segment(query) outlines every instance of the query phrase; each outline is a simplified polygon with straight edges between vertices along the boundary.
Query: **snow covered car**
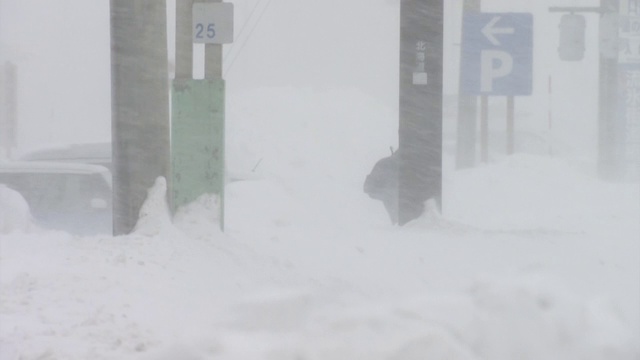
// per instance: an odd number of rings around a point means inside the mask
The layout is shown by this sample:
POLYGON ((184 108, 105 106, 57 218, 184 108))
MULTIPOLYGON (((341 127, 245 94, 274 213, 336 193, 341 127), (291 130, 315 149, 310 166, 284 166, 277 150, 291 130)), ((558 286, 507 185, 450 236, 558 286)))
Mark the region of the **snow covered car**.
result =
POLYGON ((112 195, 111 175, 108 169, 102 166, 94 165, 58 162, 0 162, 0 183, 20 193, 26 200, 36 224, 44 228, 62 230, 81 235, 108 234, 112 232, 112 195))
POLYGON ((112 163, 111 142, 101 142, 99 143, 91 143, 73 144, 61 146, 56 146, 39 149, 28 153, 22 156, 19 160, 28 161, 47 161, 64 162, 83 163, 103 166, 112 171, 112 163))

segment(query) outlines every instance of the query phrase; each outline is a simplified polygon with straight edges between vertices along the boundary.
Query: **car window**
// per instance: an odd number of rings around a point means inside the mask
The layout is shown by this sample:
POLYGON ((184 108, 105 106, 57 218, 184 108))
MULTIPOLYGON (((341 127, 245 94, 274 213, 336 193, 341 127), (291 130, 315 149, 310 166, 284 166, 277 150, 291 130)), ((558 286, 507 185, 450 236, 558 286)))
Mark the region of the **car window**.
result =
POLYGON ((81 174, 26 173, 0 174, 0 181, 23 195, 29 204, 33 215, 37 217, 52 212, 64 212, 87 211, 90 207, 92 199, 103 199, 110 203, 110 189, 104 179, 98 174, 85 175, 81 174))

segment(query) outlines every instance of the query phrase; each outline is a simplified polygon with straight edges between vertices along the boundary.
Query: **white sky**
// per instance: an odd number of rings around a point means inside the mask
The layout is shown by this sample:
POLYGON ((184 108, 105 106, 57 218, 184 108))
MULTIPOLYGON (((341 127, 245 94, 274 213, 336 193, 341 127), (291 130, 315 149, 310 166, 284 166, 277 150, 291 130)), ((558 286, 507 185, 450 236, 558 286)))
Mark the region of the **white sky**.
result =
MULTIPOLYGON (((377 100, 393 109, 397 108, 398 28, 399 24, 398 1, 384 0, 307 0, 235 0, 237 43, 226 47, 225 74, 229 99, 243 89, 265 86, 287 86, 320 89, 335 87, 350 87, 359 88, 377 100)), ((109 1, 59 0, 54 3, 43 0, 2 0, 0 12, 0 61, 11 60, 19 63, 19 148, 23 151, 53 143, 104 141, 110 138, 110 72, 109 1)), ((522 1, 484 0, 483 11, 512 11, 536 13, 535 53, 552 55, 537 58, 534 70, 534 96, 517 100, 518 110, 538 119, 547 117, 548 104, 553 103, 558 128, 568 134, 574 131, 574 124, 566 121, 564 114, 580 120, 578 137, 569 145, 570 151, 595 152, 597 56, 595 45, 587 47, 586 60, 581 63, 560 63, 556 56, 558 15, 549 15, 546 9, 550 1, 522 1), (548 76, 553 76, 558 84, 569 83, 568 79, 581 79, 580 87, 554 89, 563 96, 551 100, 547 91, 548 76), (588 105, 576 108, 576 102, 588 105)), ((445 58, 445 93, 456 92, 459 45, 461 0, 446 1, 445 58)), ((587 39, 597 39, 597 17, 592 15, 588 17, 587 39)), ((520 124, 526 128, 539 132, 547 129, 540 122, 530 123, 525 118, 520 124)), ((553 1, 553 5, 577 5, 577 0, 553 1)), ((596 5, 596 0, 578 2, 580 6, 596 5)), ((494 99, 495 106, 502 112, 502 99, 494 99)))

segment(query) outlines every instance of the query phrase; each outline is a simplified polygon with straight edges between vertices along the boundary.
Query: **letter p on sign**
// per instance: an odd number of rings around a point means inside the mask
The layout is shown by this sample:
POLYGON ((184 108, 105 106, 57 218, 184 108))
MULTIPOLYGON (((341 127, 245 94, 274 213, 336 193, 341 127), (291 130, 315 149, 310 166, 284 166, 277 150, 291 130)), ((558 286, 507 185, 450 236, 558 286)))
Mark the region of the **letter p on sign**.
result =
POLYGON ((499 50, 484 50, 481 54, 481 92, 493 92, 493 84, 495 79, 505 77, 512 73, 513 69, 513 57, 507 52, 499 50))

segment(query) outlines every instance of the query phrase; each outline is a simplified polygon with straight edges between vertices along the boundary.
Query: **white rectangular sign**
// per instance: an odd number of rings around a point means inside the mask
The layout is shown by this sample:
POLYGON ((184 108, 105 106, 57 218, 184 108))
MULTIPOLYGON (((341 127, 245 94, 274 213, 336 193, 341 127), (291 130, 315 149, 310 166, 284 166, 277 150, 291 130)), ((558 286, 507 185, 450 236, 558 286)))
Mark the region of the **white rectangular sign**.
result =
POLYGON ((233 42, 233 4, 229 3, 195 3, 192 8, 193 30, 193 43, 218 44, 227 44, 233 42))

